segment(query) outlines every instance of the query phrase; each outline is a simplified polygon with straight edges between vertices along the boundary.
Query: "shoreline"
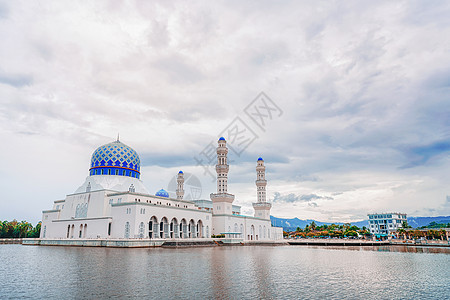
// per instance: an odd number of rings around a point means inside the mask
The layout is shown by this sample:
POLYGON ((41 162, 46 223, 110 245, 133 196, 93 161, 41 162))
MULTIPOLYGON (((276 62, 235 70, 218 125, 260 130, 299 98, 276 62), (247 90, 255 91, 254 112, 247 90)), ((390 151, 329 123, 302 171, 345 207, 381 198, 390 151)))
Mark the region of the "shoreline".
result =
POLYGON ((127 239, 50 239, 25 238, 13 238, 9 239, 0 239, 0 245, 7 244, 20 244, 28 246, 58 246, 81 247, 99 247, 122 248, 148 248, 157 247, 170 248, 193 247, 210 247, 233 246, 284 246, 288 245, 293 246, 323 246, 327 247, 332 246, 342 247, 353 246, 411 246, 434 247, 450 247, 450 241, 414 241, 394 240, 378 241, 366 240, 334 239, 329 240, 319 239, 304 239, 288 240, 262 241, 244 241, 241 239, 231 239, 227 238, 219 239, 127 239))

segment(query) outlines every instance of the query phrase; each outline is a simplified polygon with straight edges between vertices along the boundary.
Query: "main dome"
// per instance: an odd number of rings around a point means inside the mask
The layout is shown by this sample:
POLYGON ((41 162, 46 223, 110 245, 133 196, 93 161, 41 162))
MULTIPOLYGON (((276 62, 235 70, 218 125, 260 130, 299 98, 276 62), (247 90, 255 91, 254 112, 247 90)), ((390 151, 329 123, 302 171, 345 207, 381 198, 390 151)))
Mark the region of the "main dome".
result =
POLYGON ((90 175, 116 175, 133 177, 138 178, 140 177, 140 158, 136 151, 118 140, 111 143, 98 147, 94 152, 91 159, 90 170, 90 175))

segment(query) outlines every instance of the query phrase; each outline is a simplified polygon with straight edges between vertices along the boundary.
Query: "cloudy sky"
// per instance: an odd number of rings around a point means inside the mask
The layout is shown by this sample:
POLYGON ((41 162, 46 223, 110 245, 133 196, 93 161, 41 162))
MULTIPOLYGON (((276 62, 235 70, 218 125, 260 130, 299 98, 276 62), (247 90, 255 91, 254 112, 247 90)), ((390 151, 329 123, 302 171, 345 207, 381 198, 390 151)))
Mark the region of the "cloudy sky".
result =
POLYGON ((215 169, 197 162, 208 163, 208 150, 224 134, 234 148, 230 153, 229 191, 234 194, 244 213, 252 214, 251 203, 256 200, 255 175, 256 159, 262 155, 267 165, 268 197, 273 203, 272 216, 314 218, 323 221, 352 221, 364 219, 371 212, 400 211, 416 216, 450 215, 450 5, 447 1, 214 1, 181 2, 173 1, 0 1, 0 155, 0 219, 40 220, 42 210, 51 208, 53 202, 75 191, 87 176, 91 154, 97 147, 114 140, 120 131, 120 140, 140 153, 142 179, 151 193, 166 187, 179 169, 192 173, 200 180, 203 199, 216 189, 209 172, 215 169))

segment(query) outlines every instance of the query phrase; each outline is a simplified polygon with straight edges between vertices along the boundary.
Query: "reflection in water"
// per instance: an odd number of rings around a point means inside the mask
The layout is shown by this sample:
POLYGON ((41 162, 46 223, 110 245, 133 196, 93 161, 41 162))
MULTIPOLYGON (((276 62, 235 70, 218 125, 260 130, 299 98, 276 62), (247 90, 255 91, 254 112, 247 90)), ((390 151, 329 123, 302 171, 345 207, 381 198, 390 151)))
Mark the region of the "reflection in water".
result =
POLYGON ((98 298, 224 299, 239 298, 247 299, 326 298, 421 298, 443 299, 450 297, 448 279, 450 275, 450 249, 406 246, 351 247, 271 246, 255 247, 255 246, 165 249, 158 248, 138 249, 47 247, 12 245, 1 245, 0 250, 2 261, 0 265, 0 299, 31 298, 35 299, 98 298))
POLYGON ((370 251, 389 252, 398 252, 421 253, 437 253, 450 254, 450 247, 435 247, 419 246, 394 245, 390 246, 344 246, 346 247, 338 246, 296 246, 299 247, 304 247, 325 249, 342 250, 370 251))

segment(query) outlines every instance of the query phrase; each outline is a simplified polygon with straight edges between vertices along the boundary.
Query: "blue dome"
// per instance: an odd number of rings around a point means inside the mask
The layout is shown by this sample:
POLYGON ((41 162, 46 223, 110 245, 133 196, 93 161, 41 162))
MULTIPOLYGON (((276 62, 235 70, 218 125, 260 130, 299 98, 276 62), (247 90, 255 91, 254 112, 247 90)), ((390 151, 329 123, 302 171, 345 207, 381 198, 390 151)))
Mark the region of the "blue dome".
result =
POLYGON ((258 161, 263 161, 262 157, 260 157, 259 156, 258 161))
POLYGON ((179 174, 183 174, 183 170, 182 172, 180 169, 179 174))
POLYGON ((138 178, 140 177, 140 160, 139 156, 135 150, 117 140, 111 143, 98 147, 94 152, 91 159, 90 171, 90 175, 113 175, 126 176, 138 178))
POLYGON ((164 197, 168 198, 169 196, 168 192, 163 189, 160 189, 155 195, 155 196, 164 197))
POLYGON ((220 141, 221 140, 225 141, 225 138, 224 137, 220 137, 219 140, 220 141))

